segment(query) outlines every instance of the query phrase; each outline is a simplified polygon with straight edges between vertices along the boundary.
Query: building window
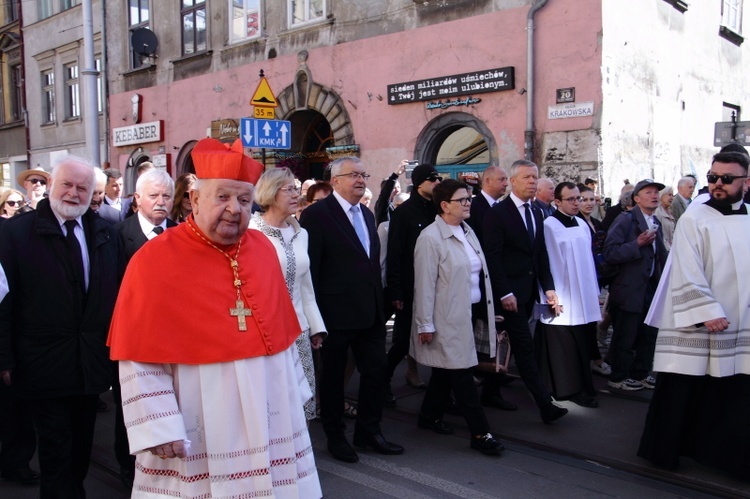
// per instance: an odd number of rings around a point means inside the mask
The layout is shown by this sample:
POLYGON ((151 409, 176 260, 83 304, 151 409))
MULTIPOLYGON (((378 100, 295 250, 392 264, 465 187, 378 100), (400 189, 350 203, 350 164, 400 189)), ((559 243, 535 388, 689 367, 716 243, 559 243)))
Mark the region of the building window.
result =
POLYGON ((131 43, 130 42, 131 62, 131 67, 134 69, 139 68, 143 63, 140 55, 133 50, 132 43, 132 32, 141 28, 149 28, 149 4, 148 0, 129 0, 129 27, 131 43))
POLYGON ((23 85, 24 85, 22 69, 21 65, 16 65, 11 67, 11 74, 13 89, 10 97, 11 115, 12 120, 17 121, 22 118, 23 100, 23 85))
POLYGON ((723 0, 722 5, 722 25, 737 34, 741 34, 742 14, 742 0, 723 0))
POLYGON ((63 11, 71 8, 78 5, 80 2, 80 0, 60 0, 61 2, 61 10, 63 11))
POLYGON ((43 114, 43 124, 47 124, 54 123, 56 119, 55 110, 54 74, 52 70, 42 72, 42 92, 43 114))
POLYGON ((205 0, 182 0, 182 6, 181 13, 182 23, 183 55, 187 55, 207 50, 206 37, 206 4, 205 0))
POLYGON ((103 112, 104 85, 102 71, 101 56, 97 56, 95 60, 95 68, 98 73, 97 78, 97 108, 99 114, 103 112))
POLYGON ((53 0, 38 0, 38 11, 39 19, 44 19, 49 17, 53 15, 53 0))
POLYGON ((289 10, 290 26, 294 26, 311 22, 322 20, 325 16, 326 4, 326 0, 289 0, 288 6, 289 10))
POLYGON ((229 0, 232 15, 230 19, 230 38, 231 42, 236 42, 259 37, 260 33, 260 0, 229 0))
POLYGON ((79 70, 77 64, 64 65, 65 89, 65 120, 80 118, 80 100, 79 77, 79 70))
POLYGON ((7 0, 3 2, 4 18, 4 23, 7 24, 16 21, 18 18, 18 0, 7 0))

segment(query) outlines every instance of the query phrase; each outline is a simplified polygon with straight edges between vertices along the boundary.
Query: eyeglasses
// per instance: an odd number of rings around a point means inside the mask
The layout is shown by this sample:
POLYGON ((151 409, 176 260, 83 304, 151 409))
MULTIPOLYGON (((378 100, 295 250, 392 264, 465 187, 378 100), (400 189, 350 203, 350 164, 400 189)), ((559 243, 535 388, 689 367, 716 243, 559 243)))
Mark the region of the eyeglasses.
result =
POLYGON ((11 207, 15 207, 17 204, 19 207, 23 206, 24 202, 23 201, 7 200, 4 203, 11 207))
POLYGON ((435 175, 432 175, 428 177, 427 176, 426 181, 434 182, 436 181, 441 182, 442 180, 443 179, 439 176, 435 175))
POLYGON ((366 181, 372 176, 370 174, 355 172, 351 172, 349 173, 336 175, 335 177, 349 177, 355 179, 362 179, 366 181))
POLYGON ((709 184, 715 184, 720 178, 724 185, 728 185, 733 183, 737 179, 743 179, 748 177, 746 176, 736 176, 725 174, 726 175, 709 174, 708 173, 706 177, 709 184))
POLYGON ((300 193, 300 189, 292 185, 289 186, 278 188, 278 191, 281 191, 286 193, 289 194, 297 193, 298 194, 300 193))
POLYGON ((561 199, 561 201, 572 203, 575 202, 579 202, 583 201, 583 197, 579 196, 577 197, 570 197, 561 199))
POLYGON ((47 181, 43 179, 33 178, 35 179, 29 179, 27 180, 33 184, 37 184, 38 183, 42 185, 42 186, 46 186, 47 185, 47 181))
POLYGON ((472 197, 464 197, 462 198, 452 199, 448 201, 451 202, 457 202, 462 206, 469 206, 472 202, 472 197))

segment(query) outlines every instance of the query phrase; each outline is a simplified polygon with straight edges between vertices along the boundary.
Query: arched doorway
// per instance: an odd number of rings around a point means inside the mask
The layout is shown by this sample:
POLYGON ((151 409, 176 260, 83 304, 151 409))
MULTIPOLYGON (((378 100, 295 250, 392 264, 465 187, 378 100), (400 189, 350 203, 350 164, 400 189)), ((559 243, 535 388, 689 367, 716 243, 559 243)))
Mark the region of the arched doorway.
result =
POLYGON ((328 120, 317 110, 294 111, 287 119, 291 122, 292 128, 292 154, 282 158, 276 165, 280 167, 287 167, 301 180, 312 179, 322 179, 325 168, 330 160, 326 148, 334 146, 335 142, 328 120))
POLYGON ((197 140, 192 140, 187 142, 181 147, 176 160, 176 177, 186 173, 191 173, 195 174, 195 169, 192 158, 191 153, 193 149, 198 142, 197 140))
POLYGON ((478 174, 491 164, 497 164, 496 142, 492 134, 482 121, 471 115, 464 113, 447 113, 431 121, 420 134, 417 140, 417 145, 415 157, 421 162, 435 165, 437 170, 446 177, 467 180, 478 178, 478 174))

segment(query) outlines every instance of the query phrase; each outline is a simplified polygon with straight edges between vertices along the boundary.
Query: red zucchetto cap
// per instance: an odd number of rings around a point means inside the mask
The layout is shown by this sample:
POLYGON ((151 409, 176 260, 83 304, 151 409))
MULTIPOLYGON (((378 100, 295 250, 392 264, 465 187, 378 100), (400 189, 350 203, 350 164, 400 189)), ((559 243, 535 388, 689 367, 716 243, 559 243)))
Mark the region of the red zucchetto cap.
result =
POLYGON ((261 163, 245 155, 241 141, 238 139, 230 146, 215 139, 207 138, 199 141, 193 149, 191 153, 197 177, 201 179, 226 179, 243 181, 255 184, 265 169, 261 163))

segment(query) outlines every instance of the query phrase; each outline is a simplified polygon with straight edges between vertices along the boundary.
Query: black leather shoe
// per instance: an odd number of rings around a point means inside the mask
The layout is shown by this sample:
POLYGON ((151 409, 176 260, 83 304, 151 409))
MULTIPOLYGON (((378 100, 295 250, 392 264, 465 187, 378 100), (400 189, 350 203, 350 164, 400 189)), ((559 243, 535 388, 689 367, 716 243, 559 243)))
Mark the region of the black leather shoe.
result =
POLYGON ((453 433, 453 429, 445 423, 440 419, 434 419, 426 417, 427 416, 420 415, 418 419, 418 427, 422 429, 427 429, 431 430, 436 433, 445 435, 453 433))
POLYGON ((542 407, 540 411, 542 420, 546 424, 550 424, 559 419, 568 413, 568 409, 557 406, 550 402, 550 403, 542 407))
POLYGON ((569 399, 569 400, 578 405, 583 407, 592 408, 598 408, 599 406, 598 400, 595 397, 587 395, 583 393, 579 393, 569 399))
POLYGON ((481 397, 481 404, 482 406, 494 408, 502 410, 510 411, 514 411, 518 410, 517 405, 512 403, 505 400, 499 396, 493 396, 489 397, 481 397))
POLYGON ((353 439, 353 445, 364 448, 371 447, 378 453, 386 455, 396 455, 403 454, 404 450, 402 446, 387 441, 382 434, 376 434, 372 435, 355 435, 353 439))
POLYGON ((329 438, 327 447, 329 452, 337 460, 349 463, 354 463, 358 461, 358 456, 356 452, 343 436, 341 437, 329 438))
POLYGON ((505 450, 503 444, 496 440, 490 432, 480 437, 472 437, 471 440, 470 447, 486 455, 496 455, 505 450))
POLYGON ((40 474, 28 468, 23 468, 21 469, 4 471, 0 474, 4 480, 17 482, 24 485, 29 485, 38 484, 40 474))

